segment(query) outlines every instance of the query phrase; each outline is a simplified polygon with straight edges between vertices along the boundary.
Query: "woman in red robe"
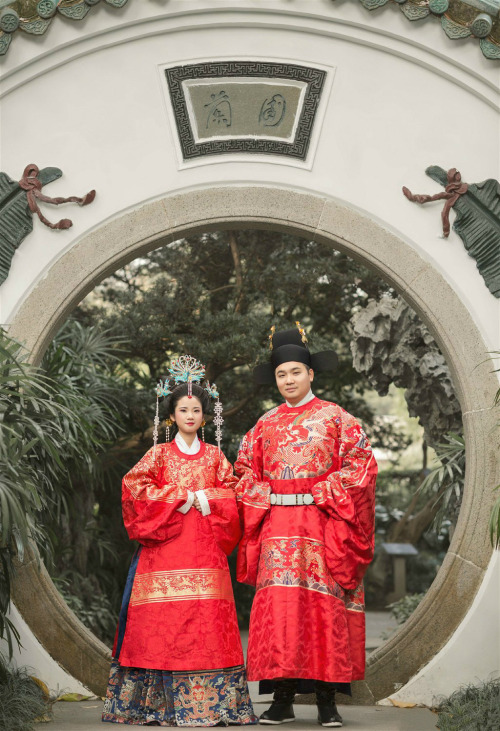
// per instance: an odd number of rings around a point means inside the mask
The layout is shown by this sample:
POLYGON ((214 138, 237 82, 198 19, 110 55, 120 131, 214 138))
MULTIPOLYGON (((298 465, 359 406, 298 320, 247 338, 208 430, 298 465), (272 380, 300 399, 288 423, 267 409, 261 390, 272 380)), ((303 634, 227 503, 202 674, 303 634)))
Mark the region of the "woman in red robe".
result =
POLYGON ((168 412, 177 429, 174 440, 152 448, 124 478, 122 496, 124 522, 130 538, 140 543, 129 572, 113 652, 113 659, 102 721, 136 725, 179 726, 206 726, 256 723, 249 695, 227 558, 240 539, 240 527, 234 491, 235 481, 230 464, 218 448, 199 440, 197 434, 214 388, 207 391, 195 382, 171 386, 167 381, 161 395, 169 395, 168 412))

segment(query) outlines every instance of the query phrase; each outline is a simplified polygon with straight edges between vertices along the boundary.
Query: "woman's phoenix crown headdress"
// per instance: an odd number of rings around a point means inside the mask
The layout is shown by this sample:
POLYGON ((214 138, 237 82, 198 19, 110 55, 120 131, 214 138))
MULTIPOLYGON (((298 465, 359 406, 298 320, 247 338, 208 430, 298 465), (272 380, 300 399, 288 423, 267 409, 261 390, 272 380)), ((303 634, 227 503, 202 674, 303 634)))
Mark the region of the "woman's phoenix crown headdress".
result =
MULTIPOLYGON (((168 396, 174 392, 177 387, 184 383, 188 383, 188 397, 192 398, 192 383, 200 384, 204 379, 206 368, 197 359, 189 355, 183 355, 178 358, 173 360, 168 368, 169 375, 164 381, 160 380, 156 387, 156 412, 154 420, 154 428, 153 432, 154 446, 154 456, 156 456, 156 449, 158 438, 158 428, 160 423, 159 414, 159 398, 168 396)), ((215 435, 218 444, 219 452, 222 435, 221 427, 224 422, 222 415, 223 408, 219 398, 219 393, 215 384, 211 384, 207 381, 203 388, 211 398, 215 399, 216 403, 214 409, 214 418, 213 422, 216 428, 215 435)))
MULTIPOLYGON (((170 377, 159 381, 156 388, 156 393, 158 397, 165 397, 173 393, 174 388, 183 383, 188 383, 188 395, 191 395, 191 383, 199 384, 204 379, 205 373, 205 366, 192 356, 188 355, 184 355, 174 359, 168 369, 170 377), (172 379, 174 382, 173 386, 171 383, 172 379)), ((217 399, 219 396, 216 385, 208 382, 204 389, 212 398, 217 399)))

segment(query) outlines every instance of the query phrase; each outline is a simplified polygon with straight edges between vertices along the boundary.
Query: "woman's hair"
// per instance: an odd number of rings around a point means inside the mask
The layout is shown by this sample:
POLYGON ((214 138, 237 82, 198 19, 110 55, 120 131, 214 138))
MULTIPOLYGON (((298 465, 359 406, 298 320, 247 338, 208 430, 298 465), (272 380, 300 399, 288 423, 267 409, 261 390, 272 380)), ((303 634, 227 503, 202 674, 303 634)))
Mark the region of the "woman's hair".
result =
MULTIPOLYGON (((186 382, 174 387, 173 392, 166 398, 166 417, 168 418, 174 414, 177 404, 183 397, 188 395, 188 385, 186 382)), ((196 398, 201 405, 203 415, 205 416, 208 412, 210 407, 211 398, 205 389, 200 385, 193 383, 192 386, 192 396, 196 398)), ((171 441, 173 440, 178 430, 176 423, 170 428, 171 441)))

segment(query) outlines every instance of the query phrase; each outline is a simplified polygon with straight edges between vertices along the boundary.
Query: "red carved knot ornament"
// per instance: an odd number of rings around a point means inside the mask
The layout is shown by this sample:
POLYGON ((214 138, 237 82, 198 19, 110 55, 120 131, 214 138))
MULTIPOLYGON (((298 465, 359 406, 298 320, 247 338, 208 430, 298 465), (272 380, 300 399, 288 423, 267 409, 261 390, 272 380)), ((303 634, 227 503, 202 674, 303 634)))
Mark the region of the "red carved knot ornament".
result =
POLYGON ((408 200, 422 204, 438 200, 446 200, 445 204, 441 213, 443 232, 444 237, 448 237, 450 232, 450 227, 449 214, 451 209, 460 197, 466 193, 469 187, 467 183, 462 182, 460 173, 455 167, 447 171, 447 177, 448 183, 443 191, 434 195, 418 194, 414 196, 408 188, 404 187, 401 189, 408 200))
POLYGON ((68 202, 75 202, 82 206, 92 203, 95 198, 96 191, 92 190, 83 197, 72 196, 68 197, 51 197, 44 195, 41 191, 42 187, 42 183, 38 178, 39 169, 37 165, 33 164, 28 164, 25 169, 22 178, 19 182, 20 187, 26 191, 29 208, 32 213, 36 213, 41 221, 47 226, 52 229, 68 229, 73 225, 71 220, 65 218, 60 220, 55 224, 50 222, 41 212, 38 205, 38 201, 41 201, 57 205, 68 202))

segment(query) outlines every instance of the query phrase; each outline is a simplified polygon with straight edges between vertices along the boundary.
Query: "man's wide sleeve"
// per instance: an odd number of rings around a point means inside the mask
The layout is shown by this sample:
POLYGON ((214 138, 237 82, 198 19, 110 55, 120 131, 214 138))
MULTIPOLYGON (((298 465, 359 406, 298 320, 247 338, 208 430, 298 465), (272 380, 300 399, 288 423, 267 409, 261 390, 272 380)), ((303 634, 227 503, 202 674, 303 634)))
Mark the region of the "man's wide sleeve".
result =
POLYGON ((235 467, 235 471, 239 479, 236 489, 237 501, 243 528, 243 536, 239 546, 237 564, 237 579, 241 582, 256 585, 260 548, 260 535, 263 521, 270 509, 270 499, 271 485, 263 479, 263 461, 261 427, 260 421, 256 426, 243 437, 235 467))
POLYGON ((326 480, 316 483, 312 489, 316 505, 327 512, 330 518, 325 529, 326 558, 329 569, 333 577, 343 588, 352 590, 360 583, 367 568, 373 557, 374 547, 374 522, 375 488, 377 465, 369 442, 362 428, 351 415, 343 411, 341 423, 339 457, 341 461, 341 469, 330 474, 326 480))
POLYGON ((130 539, 139 541, 143 546, 153 546, 174 538, 180 533, 182 526, 182 517, 178 510, 186 501, 188 497, 187 489, 165 482, 162 458, 157 447, 156 460, 153 449, 149 450, 146 454, 125 476, 122 483, 122 508, 124 524, 130 539))

